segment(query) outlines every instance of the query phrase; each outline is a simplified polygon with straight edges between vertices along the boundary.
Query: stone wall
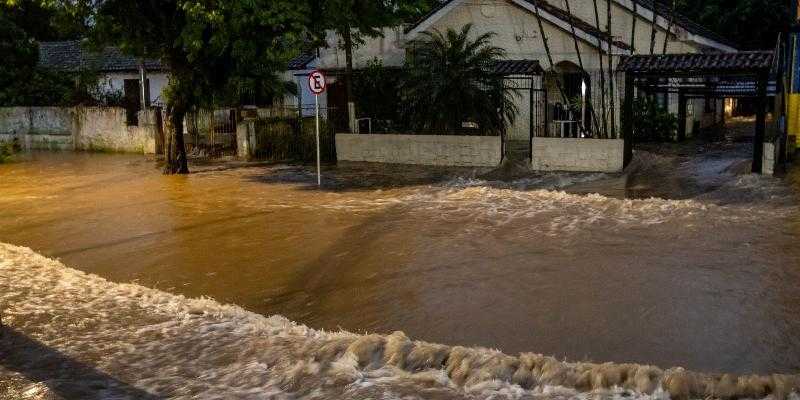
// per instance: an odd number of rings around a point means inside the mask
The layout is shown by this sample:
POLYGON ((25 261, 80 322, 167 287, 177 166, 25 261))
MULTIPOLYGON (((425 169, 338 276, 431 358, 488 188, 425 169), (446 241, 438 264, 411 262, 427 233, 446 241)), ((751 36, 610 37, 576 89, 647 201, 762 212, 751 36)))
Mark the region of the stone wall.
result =
POLYGON ((372 134, 360 135, 356 134, 336 134, 336 141, 337 160, 342 161, 356 161, 386 163, 449 166, 498 166, 502 159, 502 150, 501 137, 495 136, 416 135, 372 134))
POLYGON ((624 140, 618 139, 587 139, 565 138, 550 138, 538 137, 533 139, 532 154, 532 166, 534 170, 543 171, 603 172, 621 172, 624 167, 624 140))
POLYGON ((123 108, 103 107, 64 107, 12 107, 0 109, 0 142, 15 141, 26 150, 44 149, 49 150, 76 150, 126 152, 151 154, 155 152, 155 138, 156 126, 151 122, 155 119, 150 117, 151 111, 141 113, 139 126, 128 126, 126 122, 126 112, 123 108))

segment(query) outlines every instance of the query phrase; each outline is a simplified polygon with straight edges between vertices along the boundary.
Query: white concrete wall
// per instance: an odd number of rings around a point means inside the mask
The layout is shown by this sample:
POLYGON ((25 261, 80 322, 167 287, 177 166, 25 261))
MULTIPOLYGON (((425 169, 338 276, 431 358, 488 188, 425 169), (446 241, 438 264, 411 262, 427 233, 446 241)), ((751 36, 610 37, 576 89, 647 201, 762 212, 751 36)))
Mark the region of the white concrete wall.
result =
POLYGON ((532 166, 534 170, 543 171, 606 172, 621 172, 624 167, 624 139, 586 139, 564 138, 534 138, 532 149, 532 166))
POLYGON ((146 127, 128 126, 126 122, 126 110, 121 108, 99 107, 77 108, 75 112, 76 124, 77 129, 73 133, 76 150, 102 151, 143 153, 152 154, 155 150, 155 138, 152 131, 146 127))
POLYGON ((69 108, 47 107, 14 107, 12 108, 0 108, 0 142, 9 142, 14 141, 27 150, 41 149, 56 150, 80 150, 126 152, 151 154, 155 152, 155 126, 147 122, 149 118, 141 118, 140 126, 126 126, 126 112, 123 108, 101 107, 84 108, 80 107, 69 108))
POLYGON ((444 166, 485 166, 490 167, 499 165, 502 159, 502 150, 501 138, 497 136, 416 135, 364 134, 336 134, 336 140, 337 160, 342 161, 354 161, 399 164, 433 165, 444 166))
POLYGON ((72 132, 74 128, 72 112, 70 108, 46 107, 31 108, 27 107, 11 107, 9 108, 0 108, 0 142, 15 142, 23 148, 28 149, 68 150, 74 147, 72 132))

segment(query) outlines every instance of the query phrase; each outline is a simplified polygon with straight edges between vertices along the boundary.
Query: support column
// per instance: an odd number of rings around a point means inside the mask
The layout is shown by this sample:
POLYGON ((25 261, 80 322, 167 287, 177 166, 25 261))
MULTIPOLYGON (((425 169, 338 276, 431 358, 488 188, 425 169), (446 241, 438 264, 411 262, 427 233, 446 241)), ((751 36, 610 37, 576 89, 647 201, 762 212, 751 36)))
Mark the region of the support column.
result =
POLYGON ((752 169, 752 173, 762 173, 763 169, 763 156, 766 127, 767 88, 768 77, 766 73, 760 73, 758 77, 756 107, 756 121, 754 143, 754 149, 752 169))
POLYGON ((686 139, 687 105, 687 99, 685 93, 681 90, 678 95, 679 96, 678 103, 678 118, 677 141, 680 142, 684 141, 686 139))
POLYGON ((623 133, 624 145, 623 166, 625 167, 632 161, 633 151, 633 122, 634 84, 633 76, 626 72, 625 81, 625 93, 622 118, 623 122, 623 133))

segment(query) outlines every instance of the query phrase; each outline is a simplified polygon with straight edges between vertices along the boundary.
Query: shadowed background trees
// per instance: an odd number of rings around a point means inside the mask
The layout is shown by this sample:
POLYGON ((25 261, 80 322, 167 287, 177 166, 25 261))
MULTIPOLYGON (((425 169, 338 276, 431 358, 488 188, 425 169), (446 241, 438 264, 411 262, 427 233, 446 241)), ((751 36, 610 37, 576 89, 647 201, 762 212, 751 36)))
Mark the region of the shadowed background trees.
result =
POLYGON ((716 32, 739 45, 741 50, 769 50, 774 49, 779 32, 786 31, 793 22, 793 14, 788 0, 677 0, 677 11, 691 18, 702 25, 716 32))

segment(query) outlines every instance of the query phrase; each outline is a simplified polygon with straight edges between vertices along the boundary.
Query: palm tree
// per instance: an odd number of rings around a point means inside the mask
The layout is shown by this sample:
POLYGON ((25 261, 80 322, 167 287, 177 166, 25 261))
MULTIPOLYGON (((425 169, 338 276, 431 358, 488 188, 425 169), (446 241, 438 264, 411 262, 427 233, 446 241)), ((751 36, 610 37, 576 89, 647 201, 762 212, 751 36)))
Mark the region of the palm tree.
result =
POLYGON ((423 33, 424 38, 414 43, 406 67, 407 76, 403 85, 402 98, 406 106, 405 117, 412 129, 448 133, 462 131, 465 122, 476 125, 484 132, 501 133, 515 118, 517 110, 513 100, 514 92, 505 87, 503 77, 493 72, 494 64, 505 57, 505 51, 490 44, 494 33, 487 33, 470 40, 471 24, 467 24, 459 32, 451 28, 443 33, 437 30, 423 33))

